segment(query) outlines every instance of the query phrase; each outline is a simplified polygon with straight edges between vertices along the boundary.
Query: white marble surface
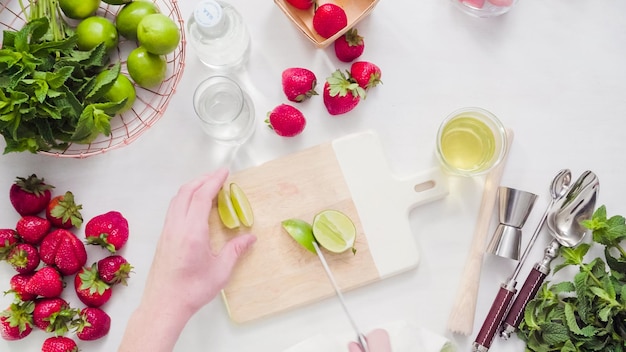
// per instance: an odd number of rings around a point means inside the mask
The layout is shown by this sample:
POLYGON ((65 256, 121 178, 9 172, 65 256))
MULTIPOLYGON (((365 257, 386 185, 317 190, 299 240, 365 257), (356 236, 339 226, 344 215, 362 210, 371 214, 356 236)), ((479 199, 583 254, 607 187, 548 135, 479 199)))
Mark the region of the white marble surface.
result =
MULTIPOLYGON (((169 199, 182 183, 225 164, 235 171, 366 128, 377 131, 387 152, 390 166, 398 175, 411 174, 434 166, 434 139, 439 122, 452 110, 466 106, 478 106, 493 111, 516 135, 501 184, 534 192, 540 196, 524 230, 527 240, 549 200, 548 185, 560 168, 571 168, 575 176, 588 169, 598 174, 601 184, 599 203, 607 205, 610 214, 625 213, 623 179, 626 167, 621 154, 625 148, 626 80, 624 34, 626 30, 626 2, 618 0, 521 0, 511 12, 498 18, 482 19, 467 17, 446 0, 383 0, 358 27, 367 42, 363 58, 381 66, 384 84, 373 91, 364 102, 348 115, 333 117, 326 113, 320 96, 299 106, 308 118, 307 130, 293 140, 273 135, 263 123, 267 111, 285 101, 280 88, 280 73, 289 66, 308 66, 322 80, 337 68, 349 67, 335 59, 333 49, 316 50, 271 1, 231 0, 245 18, 253 37, 252 53, 247 72, 239 73, 256 106, 257 132, 234 158, 202 134, 192 108, 191 94, 196 84, 213 73, 201 65, 188 47, 187 64, 180 86, 162 119, 133 144, 111 152, 81 160, 57 159, 41 155, 13 154, 0 156, 0 189, 6 189, 4 201, 0 201, 0 227, 13 227, 18 218, 8 200, 8 190, 15 177, 36 173, 56 185, 56 192, 72 191, 84 207, 85 218, 116 208, 129 218, 133 236, 123 253, 136 266, 129 287, 118 289, 105 308, 114 319, 110 335, 96 342, 80 342, 82 351, 107 352, 116 350, 131 310, 138 302, 169 199)), ((469 337, 452 334, 445 328, 469 249, 484 179, 450 178, 450 194, 446 199, 419 207, 409 216, 422 257, 417 269, 345 294, 359 324, 366 329, 403 319, 454 340, 462 351, 468 351, 499 286, 511 273, 515 263, 485 256, 473 332, 469 337)), ((240 326, 232 324, 220 299, 210 303, 191 320, 179 340, 176 351, 280 351, 312 336, 350 329, 347 321, 334 298, 294 311, 240 326)), ((0 351, 38 351, 45 334, 37 332, 19 342, 0 341, 0 351)), ((521 274, 521 281, 548 241, 548 234, 542 234, 521 274)), ((494 342, 493 351, 523 351, 524 344, 517 339, 494 342)), ((13 269, 2 263, 0 273, 0 290, 6 290, 13 269)), ((191 13, 195 0, 178 2, 185 17, 191 13)), ((0 297, 1 306, 9 305, 9 297, 0 297)), ((92 258, 103 255, 91 248, 92 258)), ((75 300, 69 289, 67 299, 75 300)))

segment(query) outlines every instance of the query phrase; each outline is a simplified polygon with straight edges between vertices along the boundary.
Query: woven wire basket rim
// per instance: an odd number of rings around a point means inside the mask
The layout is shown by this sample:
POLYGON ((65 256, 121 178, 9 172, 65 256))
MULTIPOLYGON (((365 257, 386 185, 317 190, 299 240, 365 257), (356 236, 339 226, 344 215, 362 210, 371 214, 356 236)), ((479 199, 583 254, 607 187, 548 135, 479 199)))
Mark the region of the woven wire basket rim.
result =
MULTIPOLYGON (((89 144, 82 144, 72 143, 62 150, 38 151, 39 154, 63 158, 83 158, 104 153, 128 145, 137 139, 160 119, 168 106, 182 76, 184 68, 186 49, 185 51, 186 42, 183 18, 178 5, 178 0, 150 0, 159 8, 160 12, 166 15, 178 23, 180 31, 180 42, 177 48, 171 53, 165 56, 167 64, 167 75, 161 84, 153 88, 147 89, 134 84, 137 94, 137 98, 131 110, 115 116, 111 119, 111 134, 107 136, 102 135, 89 144)), ((0 1, 0 30, 19 30, 26 23, 24 11, 20 7, 19 0, 0 1)), ((128 76, 128 71, 126 65, 126 54, 138 44, 120 36, 120 42, 117 49, 111 54, 111 62, 119 58, 121 65, 121 72, 128 76)), ((110 5, 102 1, 97 14, 113 20, 123 5, 110 5)), ((26 11, 29 5, 27 0, 22 0, 26 11)), ((69 24, 76 24, 77 22, 68 19, 69 24)))

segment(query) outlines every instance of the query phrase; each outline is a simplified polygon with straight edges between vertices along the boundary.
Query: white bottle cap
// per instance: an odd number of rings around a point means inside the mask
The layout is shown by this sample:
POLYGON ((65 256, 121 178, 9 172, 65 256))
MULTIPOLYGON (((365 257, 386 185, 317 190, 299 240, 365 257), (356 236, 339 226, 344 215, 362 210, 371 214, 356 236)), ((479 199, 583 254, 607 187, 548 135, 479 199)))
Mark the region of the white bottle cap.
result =
POLYGON ((220 23, 222 16, 223 11, 221 5, 215 1, 211 0, 208 0, 200 2, 194 11, 194 18, 198 25, 205 27, 212 27, 220 23))

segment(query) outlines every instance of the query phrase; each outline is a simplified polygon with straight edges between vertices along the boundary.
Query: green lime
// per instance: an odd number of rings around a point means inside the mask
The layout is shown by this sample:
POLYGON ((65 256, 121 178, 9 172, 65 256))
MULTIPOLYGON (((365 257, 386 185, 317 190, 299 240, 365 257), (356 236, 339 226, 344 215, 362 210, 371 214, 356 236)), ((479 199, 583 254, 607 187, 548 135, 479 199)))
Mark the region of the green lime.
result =
POLYGON ((240 187, 235 183, 230 183, 230 197, 235 211, 239 219, 244 226, 249 227, 253 225, 254 221, 254 217, 253 213, 252 208, 246 195, 240 187))
POLYGON ((351 248, 353 248, 356 236, 356 227, 349 217, 345 214, 336 210, 323 210, 314 217, 312 227, 313 234, 318 243, 330 252, 341 253, 351 248))
POLYGON ((312 245, 315 240, 313 235, 312 226, 305 221, 298 219, 289 219, 281 222, 282 226, 293 239, 301 245, 312 253, 316 253, 315 247, 312 245))
POLYGON ((117 46, 118 42, 118 33, 114 24, 104 17, 98 16, 91 16, 81 21, 76 28, 77 42, 78 49, 82 51, 88 51, 94 48, 101 43, 104 42, 107 51, 111 50, 117 46))
POLYGON ((127 59, 127 65, 128 71, 132 79, 140 86, 146 88, 151 88, 157 86, 162 83, 165 78, 167 70, 167 63, 164 57, 147 52, 145 48, 140 46, 130 52, 127 59))
POLYGON ((143 46, 150 52, 159 55, 165 55, 174 51, 180 42, 180 30, 174 21, 167 16, 159 13, 145 16, 139 23, 137 29, 137 36, 139 43, 143 46))
POLYGON ((220 218, 222 222, 227 228, 232 229, 238 228, 241 224, 234 208, 228 191, 222 187, 218 193, 217 200, 218 213, 220 218))
POLYGON ((122 109, 117 113, 122 113, 130 110, 133 106, 136 99, 136 92, 133 84, 128 77, 123 74, 119 74, 115 82, 114 83, 104 96, 108 100, 112 102, 117 102, 122 100, 127 99, 122 109))
POLYGON ((159 10, 153 2, 137 0, 129 3, 122 8, 117 15, 115 24, 118 30, 119 34, 128 39, 133 40, 137 40, 137 28, 142 19, 147 15, 159 13, 159 10))
POLYGON ((133 0, 101 0, 104 2, 111 5, 121 5, 126 4, 131 2, 133 0))
POLYGON ((88 17, 94 14, 99 7, 100 3, 100 0, 59 0, 58 4, 64 14, 68 17, 74 19, 83 19, 88 17))

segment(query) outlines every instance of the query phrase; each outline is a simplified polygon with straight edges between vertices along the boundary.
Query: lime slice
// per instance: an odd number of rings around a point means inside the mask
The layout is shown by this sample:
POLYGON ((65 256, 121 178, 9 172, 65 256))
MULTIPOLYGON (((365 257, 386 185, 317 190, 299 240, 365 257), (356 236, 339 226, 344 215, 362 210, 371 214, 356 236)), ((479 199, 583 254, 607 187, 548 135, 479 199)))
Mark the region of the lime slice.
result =
POLYGON ((218 193, 217 199, 217 203, 218 213, 220 218, 222 222, 227 228, 232 229, 238 228, 241 224, 234 208, 228 191, 222 187, 218 193))
POLYGON ((316 253, 315 247, 313 246, 314 238, 311 225, 305 221, 298 219, 290 219, 280 222, 289 235, 301 245, 312 253, 316 253))
POLYGON ((235 211, 239 219, 244 226, 249 227, 253 225, 254 221, 254 217, 252 209, 247 197, 241 188, 235 183, 230 183, 230 197, 235 211))
POLYGON ((325 210, 315 215, 312 226, 313 235, 319 244, 330 252, 341 253, 351 248, 353 248, 356 236, 356 228, 354 224, 348 216, 341 212, 336 210, 325 210))

